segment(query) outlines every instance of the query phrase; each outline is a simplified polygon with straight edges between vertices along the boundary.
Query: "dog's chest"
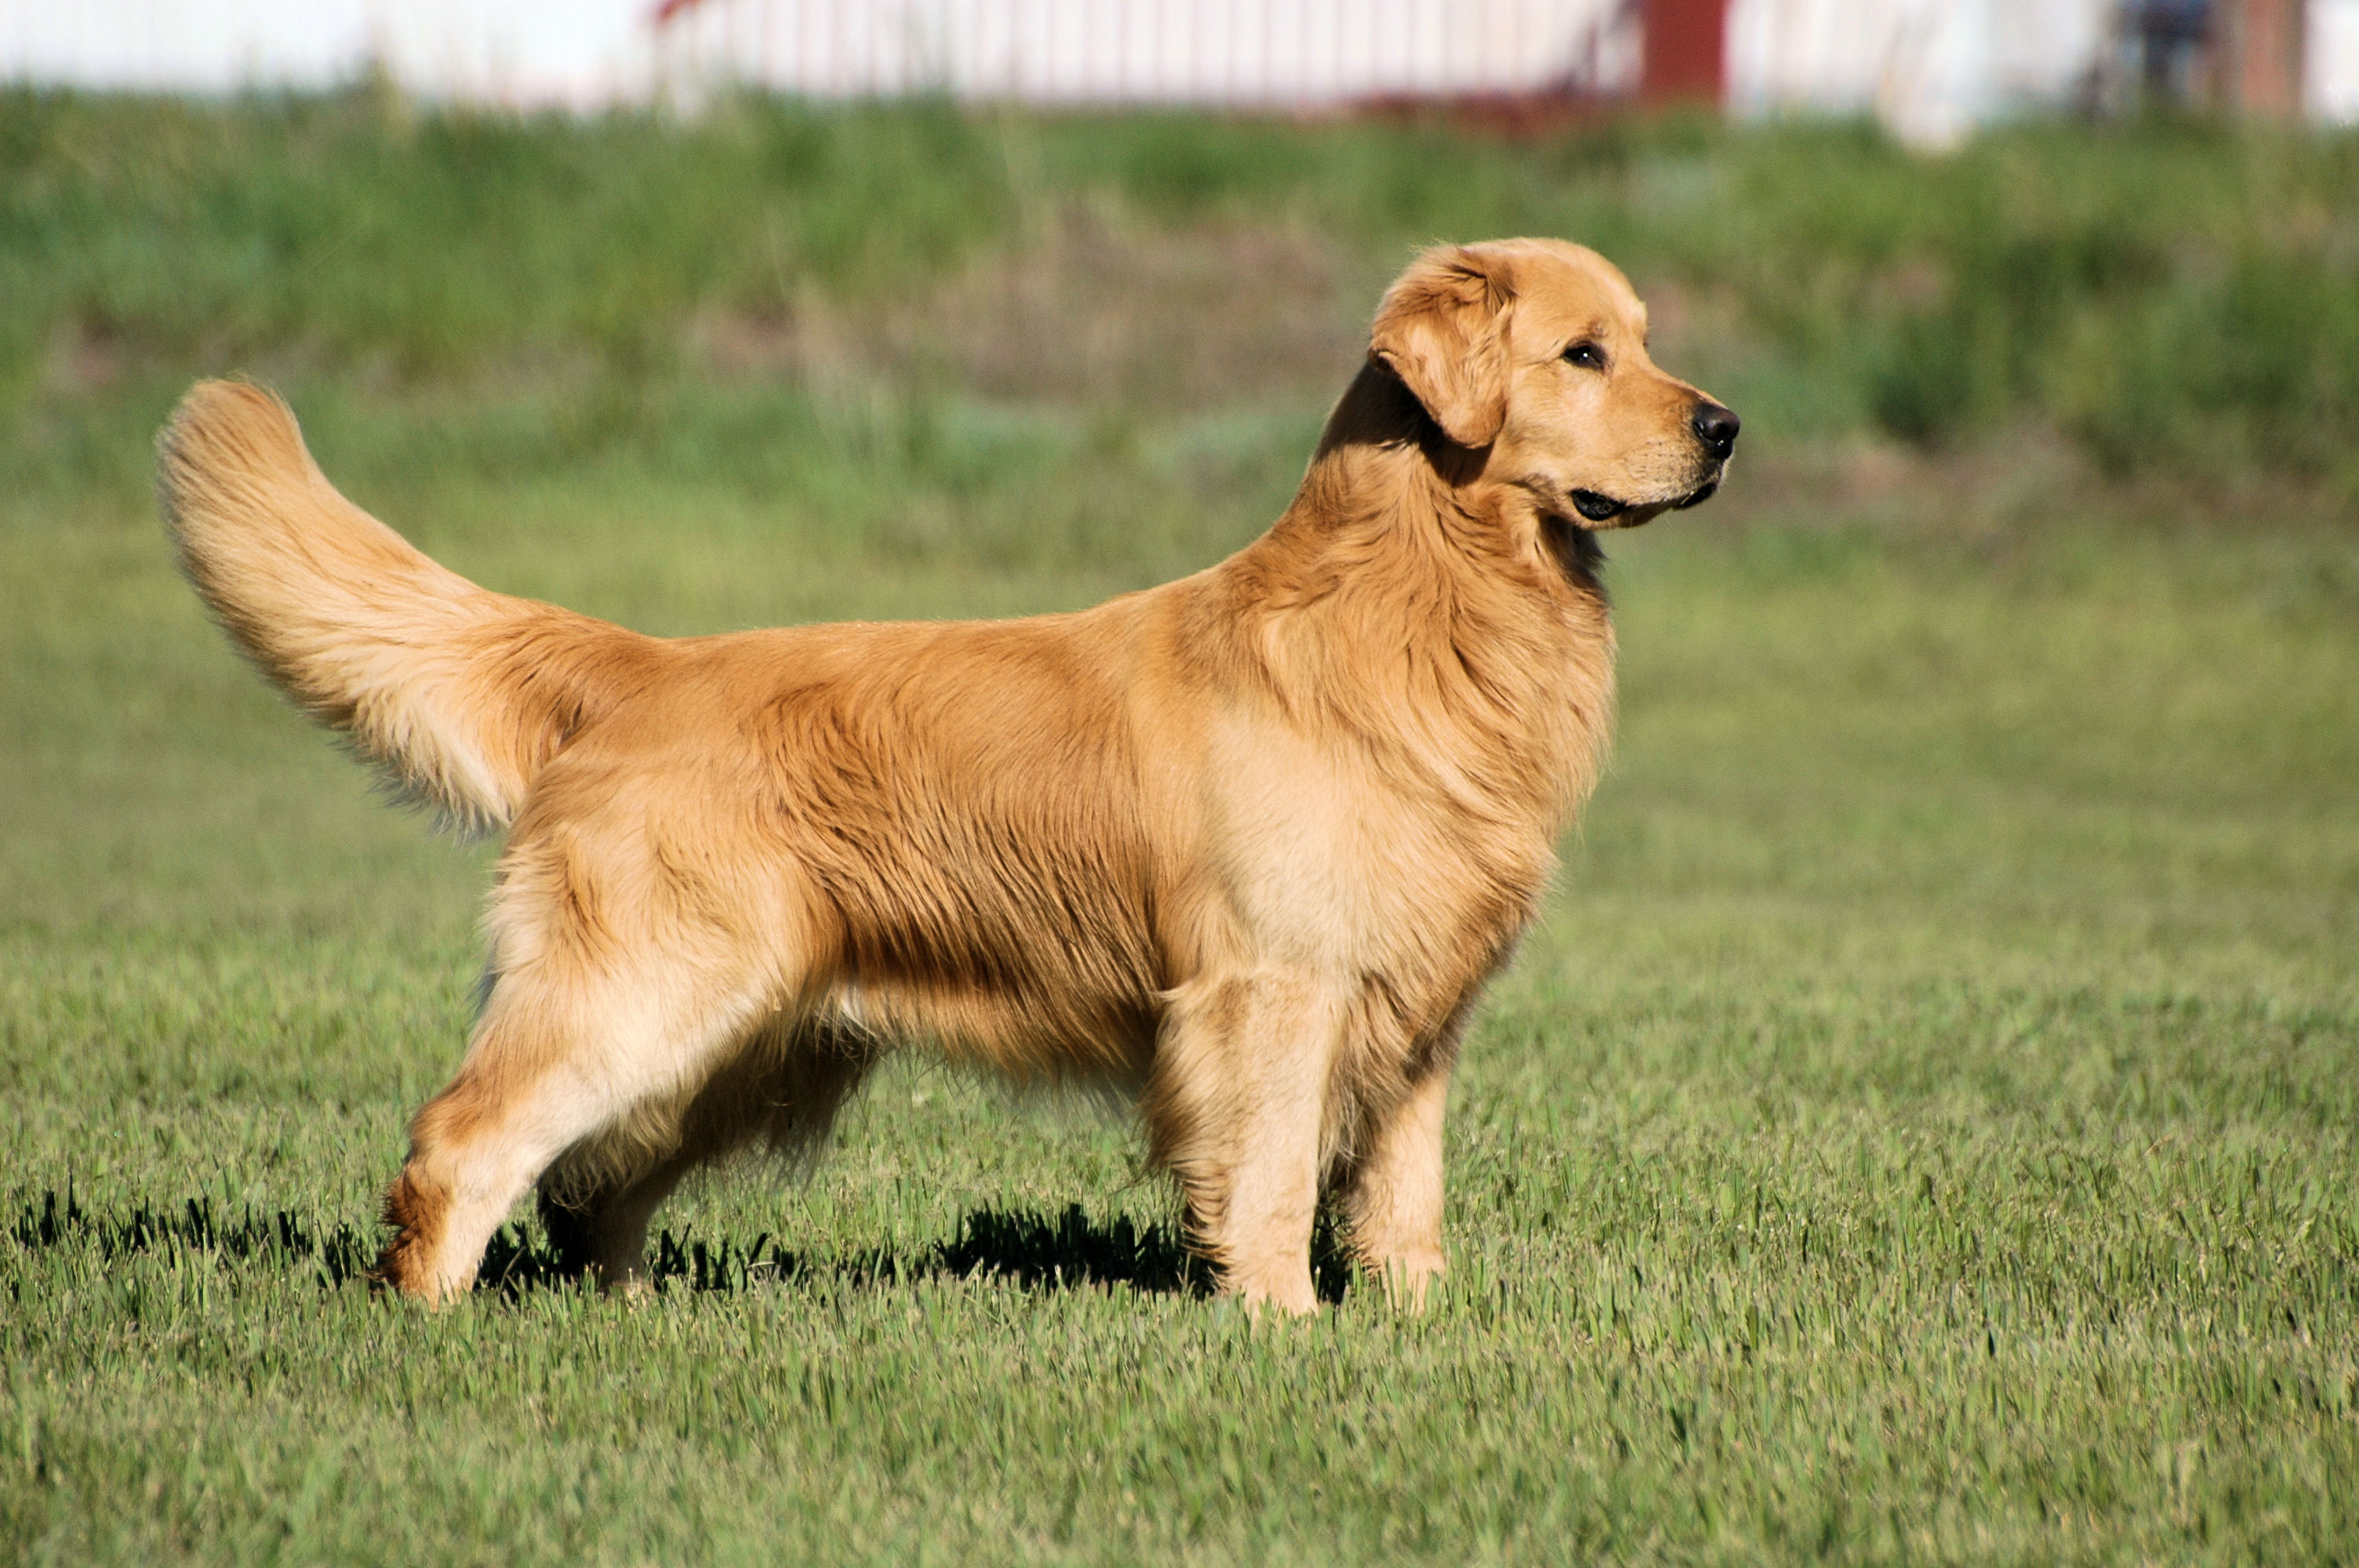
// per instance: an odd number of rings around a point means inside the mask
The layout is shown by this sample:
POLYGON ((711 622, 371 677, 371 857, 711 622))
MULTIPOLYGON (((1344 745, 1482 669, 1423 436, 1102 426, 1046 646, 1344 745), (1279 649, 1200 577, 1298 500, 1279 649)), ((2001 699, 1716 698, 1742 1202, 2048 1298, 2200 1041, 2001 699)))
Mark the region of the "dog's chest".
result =
POLYGON ((1528 916, 1553 864, 1553 825, 1486 792, 1484 781, 1461 766, 1425 766, 1337 738, 1312 740, 1285 725, 1238 719, 1217 732, 1205 778, 1205 849, 1241 939, 1266 961, 1390 970, 1438 949, 1489 952, 1510 939, 1528 916))

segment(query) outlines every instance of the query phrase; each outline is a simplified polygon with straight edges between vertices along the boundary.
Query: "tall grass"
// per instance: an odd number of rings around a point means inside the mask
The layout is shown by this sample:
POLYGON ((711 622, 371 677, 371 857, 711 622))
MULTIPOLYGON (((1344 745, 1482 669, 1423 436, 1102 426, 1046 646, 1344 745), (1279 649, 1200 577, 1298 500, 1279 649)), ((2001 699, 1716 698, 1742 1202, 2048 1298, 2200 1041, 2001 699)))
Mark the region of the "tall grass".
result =
MULTIPOLYGON (((911 297, 988 256, 1021 254, 1073 214, 1145 239, 1243 226, 1305 232, 1351 257, 1350 308, 1415 243, 1530 231, 1593 243, 1675 304, 1702 360, 1768 439, 1864 428, 1936 447, 2029 419, 2064 431, 2104 466, 2216 476, 2282 472, 2351 485, 2359 438, 2359 137, 2180 124, 2106 130, 2041 124, 1992 134, 1948 158, 1913 157, 1858 125, 1725 128, 1687 120, 1613 123, 1514 143, 1434 125, 967 114, 938 103, 831 111, 747 96, 687 123, 643 114, 580 119, 419 111, 381 92, 203 104, 16 91, 0 94, 0 392, 18 420, 61 386, 137 365, 188 371, 240 362, 402 383, 584 370, 633 388, 693 362, 716 326, 793 322, 819 306, 911 297)), ((1244 275, 1232 287, 1249 297, 1273 279, 1244 275)))

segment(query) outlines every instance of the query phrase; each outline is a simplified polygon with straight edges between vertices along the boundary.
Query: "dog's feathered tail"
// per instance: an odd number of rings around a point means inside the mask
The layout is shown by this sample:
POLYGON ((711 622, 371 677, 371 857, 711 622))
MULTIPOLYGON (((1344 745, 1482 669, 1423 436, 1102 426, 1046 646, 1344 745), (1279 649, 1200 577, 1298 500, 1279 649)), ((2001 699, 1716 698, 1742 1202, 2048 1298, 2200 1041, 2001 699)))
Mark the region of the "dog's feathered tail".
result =
POLYGON ((160 503, 185 573, 232 640, 270 679, 321 721, 342 730, 398 784, 468 827, 494 828, 512 822, 538 772, 583 725, 653 673, 660 644, 619 627, 555 607, 490 592, 440 567, 339 493, 312 461, 292 414, 277 396, 248 384, 201 382, 186 395, 158 438, 160 503))

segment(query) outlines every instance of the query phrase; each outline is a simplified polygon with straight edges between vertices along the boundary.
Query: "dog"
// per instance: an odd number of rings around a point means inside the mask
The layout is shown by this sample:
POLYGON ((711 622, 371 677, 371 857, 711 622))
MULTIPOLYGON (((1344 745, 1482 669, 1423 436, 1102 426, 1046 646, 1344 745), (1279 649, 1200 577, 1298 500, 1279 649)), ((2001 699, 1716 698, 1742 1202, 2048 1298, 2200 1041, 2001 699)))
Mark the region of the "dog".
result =
POLYGON ((1621 273, 1592 251, 1555 240, 1513 240, 1427 251, 1384 294, 1364 364, 1332 411, 1293 503, 1262 537, 1208 570, 1080 612, 995 622, 829 624, 665 641, 481 588, 439 566, 339 494, 312 461, 287 405, 244 382, 196 384, 159 436, 159 499, 185 574, 228 636, 270 680, 405 790, 464 826, 508 831, 491 902, 484 1000, 456 1076, 414 1117, 376 1278, 431 1303, 469 1290, 491 1233, 533 1186, 559 1256, 607 1288, 641 1288, 649 1218, 692 1168, 749 1143, 807 1154, 886 1049, 910 1042, 1025 1079, 1088 1080, 1134 1096, 1153 1159, 1182 1189, 1190 1238, 1227 1293, 1293 1314, 1316 1312, 1309 1245, 1321 1201, 1335 1205, 1359 1262, 1412 1305, 1440 1273, 1444 1098, 1469 1012, 1536 913, 1560 836, 1596 779, 1613 714, 1614 644, 1593 534, 1699 503, 1722 483, 1739 428, 1735 414, 1650 362, 1645 309, 1621 273))

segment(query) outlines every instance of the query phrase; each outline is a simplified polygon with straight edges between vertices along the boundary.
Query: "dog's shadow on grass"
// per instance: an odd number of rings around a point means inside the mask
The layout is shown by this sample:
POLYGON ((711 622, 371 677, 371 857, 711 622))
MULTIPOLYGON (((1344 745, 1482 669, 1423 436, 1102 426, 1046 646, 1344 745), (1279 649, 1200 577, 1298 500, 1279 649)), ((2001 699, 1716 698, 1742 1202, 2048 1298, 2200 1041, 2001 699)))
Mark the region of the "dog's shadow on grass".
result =
MULTIPOLYGON (((1054 1216, 1026 1208, 980 1208, 964 1215, 954 1238, 905 1250, 881 1248, 831 1257, 793 1252, 765 1233, 745 1247, 724 1238, 716 1244, 664 1230, 650 1246, 649 1272, 658 1291, 735 1292, 800 1282, 887 1288, 928 1279, 1000 1280, 1031 1291, 1124 1287, 1149 1293, 1209 1296, 1215 1286, 1212 1270, 1169 1225, 1154 1222, 1141 1227, 1126 1216, 1095 1219, 1075 1203, 1054 1216)), ((567 1287, 575 1283, 538 1234, 505 1227, 487 1249, 477 1289, 501 1291, 514 1298, 532 1290, 567 1287)), ((1322 1302, 1341 1302, 1349 1283, 1351 1265, 1332 1222, 1322 1217, 1312 1247, 1313 1281, 1322 1302)))
POLYGON ((246 1207, 234 1218, 216 1215, 210 1198, 190 1198, 177 1206, 135 1203, 102 1212, 85 1208, 70 1184, 62 1196, 53 1188, 24 1202, 9 1231, 14 1242, 29 1253, 69 1246, 92 1246, 109 1265, 138 1254, 209 1257, 220 1263, 256 1260, 275 1262, 287 1271, 310 1268, 331 1289, 364 1277, 378 1248, 375 1239, 346 1223, 321 1225, 283 1209, 264 1215, 246 1207))
MULTIPOLYGON (((1126 1216, 1095 1219, 1076 1204, 1053 1216, 1025 1207, 973 1209, 962 1220, 954 1238, 904 1250, 884 1248, 833 1256, 796 1253, 765 1232, 747 1244, 662 1230, 650 1249, 650 1276, 658 1292, 735 1292, 823 1284, 886 1290, 926 1279, 999 1280, 1033 1291, 1124 1287, 1149 1293, 1206 1295, 1213 1289, 1212 1273, 1170 1226, 1158 1222, 1141 1227, 1126 1216)), ((191 1198, 177 1206, 136 1204, 103 1213, 86 1209, 71 1188, 25 1202, 10 1230, 16 1244, 31 1252, 69 1245, 94 1245, 106 1261, 140 1253, 206 1255, 221 1262, 255 1260, 313 1272, 329 1290, 367 1278, 379 1238, 347 1223, 320 1225, 286 1211, 216 1216, 210 1199, 191 1198)), ((539 1291, 581 1288, 580 1277, 565 1269, 538 1227, 506 1226, 487 1247, 475 1289, 515 1301, 539 1291)), ((1322 1302, 1342 1301, 1352 1269, 1332 1222, 1322 1217, 1311 1247, 1314 1282, 1322 1302)))

